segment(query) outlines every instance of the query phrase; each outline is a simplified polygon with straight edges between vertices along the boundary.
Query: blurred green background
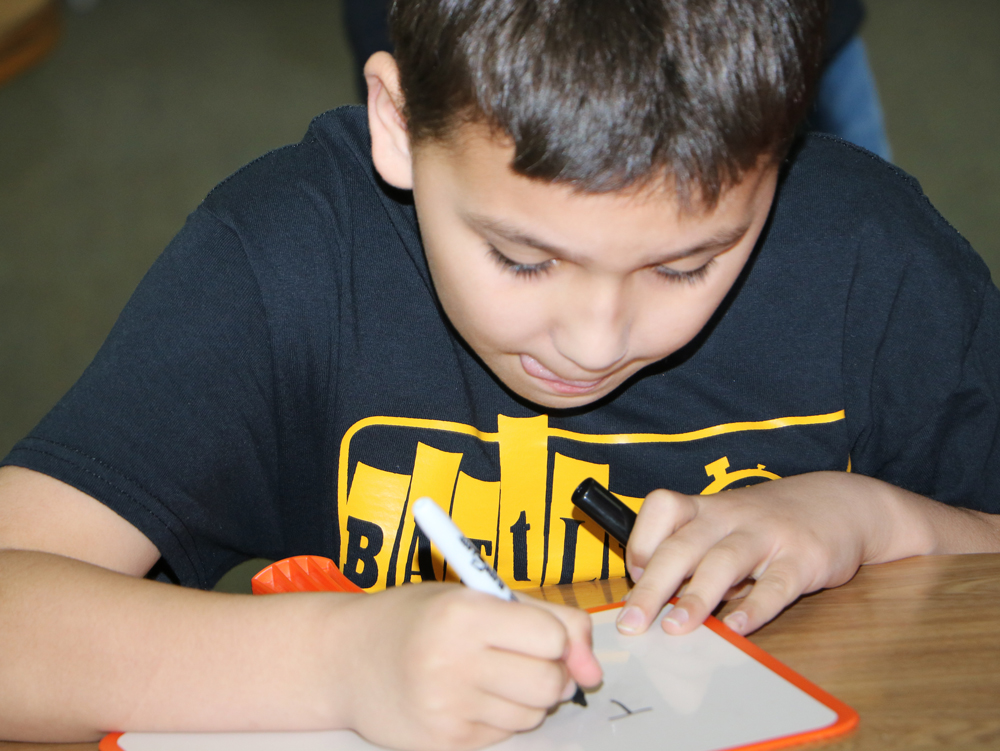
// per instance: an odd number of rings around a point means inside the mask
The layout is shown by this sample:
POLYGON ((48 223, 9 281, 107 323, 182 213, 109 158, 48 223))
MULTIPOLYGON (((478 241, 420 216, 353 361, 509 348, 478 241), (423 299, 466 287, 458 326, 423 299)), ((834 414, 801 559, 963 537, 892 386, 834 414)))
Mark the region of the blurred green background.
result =
MULTIPOLYGON (((336 0, 100 0, 88 13, 67 13, 64 36, 50 59, 0 89, 0 455, 5 454, 72 384, 95 353, 142 274, 212 186, 261 152, 299 139, 314 114, 355 100, 354 73, 343 30, 341 5, 336 0)), ((1000 1, 986 0, 867 0, 868 18, 863 33, 882 98, 896 163, 919 179, 935 206, 974 244, 1000 280, 1000 1)), ((238 572, 222 586, 242 589, 245 572, 238 572)))

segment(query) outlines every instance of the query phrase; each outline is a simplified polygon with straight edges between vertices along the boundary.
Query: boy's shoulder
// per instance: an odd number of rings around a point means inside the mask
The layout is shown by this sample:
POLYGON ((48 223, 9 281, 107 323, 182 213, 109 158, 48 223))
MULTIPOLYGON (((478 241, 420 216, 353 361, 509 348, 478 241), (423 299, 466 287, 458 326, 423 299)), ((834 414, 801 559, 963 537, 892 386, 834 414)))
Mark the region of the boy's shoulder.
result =
POLYGON ((291 187, 303 179, 327 179, 332 175, 371 174, 370 138, 365 109, 359 106, 345 106, 333 109, 316 116, 310 123, 303 137, 299 142, 274 149, 252 160, 221 181, 207 196, 206 201, 230 200, 234 193, 291 187))
POLYGON ((840 221, 850 218, 849 225, 855 228, 861 222, 877 222, 880 218, 887 220, 902 212, 949 227, 924 194, 918 181, 906 172, 863 148, 834 136, 822 133, 809 133, 802 137, 792 149, 784 164, 778 194, 778 205, 803 212, 801 220, 808 225, 809 218, 823 211, 840 221))
POLYGON ((800 256, 820 256, 856 274, 875 273, 900 280, 908 273, 918 272, 928 278, 950 278, 959 286, 971 285, 980 293, 990 282, 989 269, 963 236, 935 209, 916 179, 903 170, 860 147, 826 134, 810 134, 800 141, 785 164, 776 200, 770 235, 776 245, 800 256))
POLYGON ((253 160, 219 183, 204 200, 193 215, 236 236, 260 283, 299 272, 305 278, 314 275, 319 265, 332 273, 355 257, 371 258, 372 264, 384 259, 381 254, 411 259, 422 268, 420 242, 412 203, 407 195, 386 186, 378 177, 371 159, 371 145, 365 107, 346 105, 315 117, 300 142, 275 149, 253 160))
POLYGON ((385 189, 375 171, 371 159, 371 146, 365 107, 345 106, 324 113, 314 118, 301 141, 275 149, 246 164, 221 182, 208 194, 201 206, 229 226, 262 234, 338 230, 345 234, 351 231, 352 220, 362 217, 369 221, 390 223, 401 219, 395 215, 407 213, 407 201, 385 189))
POLYGON ((924 193, 917 179, 898 167, 861 147, 828 134, 811 133, 804 136, 792 150, 784 165, 776 205, 786 210, 799 212, 798 221, 807 229, 835 221, 840 223, 845 231, 871 229, 880 226, 891 226, 902 220, 918 222, 921 228, 932 229, 944 236, 967 245, 964 239, 940 214, 924 193))

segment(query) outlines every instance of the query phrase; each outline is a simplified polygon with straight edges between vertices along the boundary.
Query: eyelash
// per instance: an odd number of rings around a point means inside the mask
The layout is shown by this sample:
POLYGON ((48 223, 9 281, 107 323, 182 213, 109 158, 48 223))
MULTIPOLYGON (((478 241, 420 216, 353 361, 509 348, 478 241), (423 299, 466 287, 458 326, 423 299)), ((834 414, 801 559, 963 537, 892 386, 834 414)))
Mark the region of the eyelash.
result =
POLYGON ((684 283, 694 285, 701 281, 705 278, 715 262, 714 257, 700 267, 690 271, 679 271, 671 270, 666 267, 656 267, 655 272, 662 277, 671 282, 684 283))
POLYGON ((536 264, 520 264, 513 261, 505 256, 494 246, 490 245, 488 251, 491 258, 496 261, 501 268, 512 273, 515 276, 521 278, 534 278, 548 272, 554 265, 555 261, 552 259, 536 264))
MULTIPOLYGON (((496 261, 501 268, 512 273, 515 277, 524 278, 535 278, 550 271, 555 263, 554 259, 536 264, 519 264, 506 257, 494 246, 490 245, 488 251, 491 258, 496 261)), ((670 282, 696 284, 704 279, 715 262, 714 257, 702 266, 690 271, 679 271, 671 270, 666 267, 655 267, 654 272, 661 277, 670 282)))

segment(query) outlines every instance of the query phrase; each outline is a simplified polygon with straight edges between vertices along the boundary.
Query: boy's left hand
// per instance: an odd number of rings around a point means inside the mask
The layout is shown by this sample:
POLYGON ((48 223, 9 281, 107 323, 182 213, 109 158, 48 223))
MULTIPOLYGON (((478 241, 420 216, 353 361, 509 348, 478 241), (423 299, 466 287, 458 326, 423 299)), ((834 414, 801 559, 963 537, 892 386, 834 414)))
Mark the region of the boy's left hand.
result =
POLYGON ((919 554, 1000 550, 1000 525, 998 517, 944 505, 872 478, 840 472, 817 472, 782 479, 708 496, 689 496, 661 489, 647 495, 628 543, 626 561, 630 575, 637 582, 619 619, 619 630, 628 633, 644 632, 661 608, 682 587, 677 604, 662 623, 668 633, 685 634, 701 624, 722 600, 747 594, 738 608, 725 617, 725 624, 740 634, 750 633, 770 620, 802 594, 847 583, 862 564, 888 561, 919 554))

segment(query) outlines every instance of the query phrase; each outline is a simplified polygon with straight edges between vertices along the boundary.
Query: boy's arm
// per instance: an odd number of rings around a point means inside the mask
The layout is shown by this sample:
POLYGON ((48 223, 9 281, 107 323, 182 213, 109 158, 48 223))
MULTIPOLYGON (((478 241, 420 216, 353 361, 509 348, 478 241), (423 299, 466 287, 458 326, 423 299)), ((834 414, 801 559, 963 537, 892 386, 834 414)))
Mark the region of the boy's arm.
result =
POLYGON ((802 594, 846 583, 862 564, 885 562, 916 555, 1000 551, 1000 516, 946 505, 873 478, 841 472, 815 472, 707 496, 689 496, 664 490, 651 492, 641 509, 628 545, 627 560, 630 573, 637 582, 620 617, 619 628, 630 633, 645 630, 665 602, 687 581, 676 605, 662 625, 670 633, 687 633, 704 621, 724 597, 747 594, 739 606, 724 619, 737 633, 749 633, 770 620, 802 594))
MULTIPOLYGON (((323 645, 317 633, 327 617, 325 606, 308 598, 249 598, 202 592, 139 579, 160 556, 156 548, 141 532, 94 499, 52 478, 19 467, 0 468, 0 632, 5 646, 4 666, 0 673, 0 737, 5 739, 65 741, 98 737, 104 731, 126 729, 251 727, 279 716, 286 726, 336 725, 340 719, 323 712, 335 702, 311 702, 301 693, 315 672, 303 669, 308 658, 295 644, 323 645)), ((312 686, 335 698, 338 685, 312 686)))
POLYGON ((0 633, 5 655, 0 677, 0 739, 60 741, 92 739, 112 730, 219 730, 353 728, 372 740, 396 747, 469 748, 500 740, 512 731, 534 726, 569 687, 569 676, 588 686, 599 680, 600 671, 589 649, 589 618, 568 608, 535 608, 497 600, 454 585, 406 587, 378 595, 308 594, 254 597, 205 592, 140 579, 159 556, 155 547, 136 529, 94 499, 52 478, 22 468, 0 468, 0 633))

